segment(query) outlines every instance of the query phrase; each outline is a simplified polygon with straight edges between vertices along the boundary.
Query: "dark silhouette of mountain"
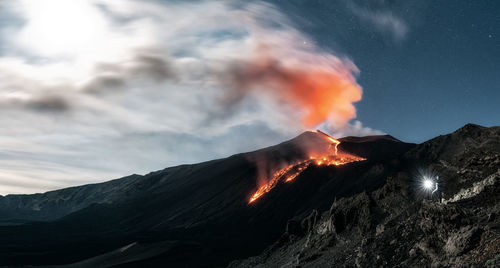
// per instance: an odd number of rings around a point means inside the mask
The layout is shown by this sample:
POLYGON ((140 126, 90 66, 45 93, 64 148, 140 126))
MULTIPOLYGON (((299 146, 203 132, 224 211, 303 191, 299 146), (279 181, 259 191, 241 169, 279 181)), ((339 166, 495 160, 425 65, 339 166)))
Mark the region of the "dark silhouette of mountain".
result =
POLYGON ((135 183, 143 176, 135 175, 130 176, 102 183, 92 184, 82 186, 72 187, 54 191, 50 191, 42 194, 38 194, 24 195, 20 194, 14 195, 0 196, 0 225, 25 223, 32 221, 51 221, 86 207, 95 203, 112 203, 118 200, 122 200, 128 197, 126 193, 133 190, 135 183))
MULTIPOLYGON (((135 175, 108 182, 69 188, 35 195, 8 195, 0 199, 0 265, 69 265, 75 267, 145 266, 192 267, 225 267, 232 261, 231 266, 250 267, 256 266, 273 267, 285 264, 316 267, 323 265, 336 266, 360 264, 364 266, 404 263, 403 258, 410 261, 407 265, 418 265, 417 257, 422 257, 424 266, 440 260, 440 251, 426 244, 422 236, 433 226, 451 232, 459 238, 462 233, 470 236, 464 250, 449 251, 458 252, 455 259, 479 245, 499 239, 498 233, 477 242, 477 230, 462 229, 461 221, 449 227, 445 217, 454 217, 454 207, 476 197, 490 207, 489 198, 483 196, 497 186, 490 183, 477 195, 444 204, 422 200, 414 174, 419 167, 429 168, 441 176, 446 187, 444 197, 449 199, 498 172, 500 157, 500 128, 485 128, 473 125, 468 125, 451 134, 441 136, 419 145, 404 143, 390 136, 348 137, 341 139, 340 150, 368 159, 341 166, 309 166, 291 183, 278 183, 276 187, 253 203, 248 205, 249 198, 257 188, 256 179, 263 166, 272 167, 304 159, 307 149, 325 145, 325 138, 315 132, 306 132, 289 141, 264 149, 198 164, 173 167, 142 176, 135 175), (397 259, 370 247, 383 245, 393 236, 387 247, 405 251, 397 259), (408 231, 407 244, 397 228, 407 228, 412 220, 414 229, 408 231), (414 253, 408 253, 413 249, 409 243, 425 243, 422 247, 415 246, 414 253), (358 253, 370 249, 372 253, 358 253)), ((447 244, 449 234, 439 233, 434 241, 456 248, 462 245, 447 244)), ((492 256, 488 254, 476 260, 481 261, 492 256)), ((486 227, 480 227, 483 235, 486 227)))

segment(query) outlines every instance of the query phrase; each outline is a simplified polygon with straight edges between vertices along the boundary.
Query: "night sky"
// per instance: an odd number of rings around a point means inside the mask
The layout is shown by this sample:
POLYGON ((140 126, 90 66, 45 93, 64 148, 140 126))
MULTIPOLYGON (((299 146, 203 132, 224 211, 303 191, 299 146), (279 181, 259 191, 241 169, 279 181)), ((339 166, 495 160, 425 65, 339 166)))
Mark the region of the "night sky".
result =
POLYGON ((20 0, 0 2, 0 194, 41 192, 81 184, 104 181, 135 173, 143 174, 170 166, 201 162, 270 146, 292 138, 307 130, 321 129, 336 137, 389 134, 403 141, 420 143, 439 135, 448 133, 468 123, 491 126, 500 124, 500 2, 492 0, 472 1, 373 1, 323 0, 214 1, 206 0, 181 1, 173 0, 20 0))
POLYGON ((451 132, 467 123, 474 123, 487 126, 500 125, 500 2, 492 0, 480 1, 353 1, 372 11, 386 12, 399 18, 407 27, 407 33, 399 39, 380 31, 366 23, 357 19, 343 1, 293 1, 273 1, 288 14, 292 14, 295 21, 323 47, 329 48, 347 54, 361 71, 358 81, 364 90, 363 100, 356 104, 358 117, 363 124, 383 131, 405 141, 422 142, 438 135, 451 132))

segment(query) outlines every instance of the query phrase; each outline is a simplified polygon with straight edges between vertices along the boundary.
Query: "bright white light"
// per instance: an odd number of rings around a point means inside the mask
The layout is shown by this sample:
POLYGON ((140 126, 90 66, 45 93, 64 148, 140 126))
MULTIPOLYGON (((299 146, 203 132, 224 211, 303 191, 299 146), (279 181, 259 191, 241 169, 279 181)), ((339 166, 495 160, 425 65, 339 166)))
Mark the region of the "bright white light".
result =
POLYGON ((432 189, 434 184, 432 180, 428 179, 424 179, 423 184, 424 188, 429 190, 432 189))
POLYGON ((79 0, 24 0, 23 4, 25 8, 25 17, 27 20, 27 24, 22 33, 23 43, 29 47, 44 55, 71 54, 81 52, 93 46, 104 32, 107 25, 100 11, 91 1, 79 0))

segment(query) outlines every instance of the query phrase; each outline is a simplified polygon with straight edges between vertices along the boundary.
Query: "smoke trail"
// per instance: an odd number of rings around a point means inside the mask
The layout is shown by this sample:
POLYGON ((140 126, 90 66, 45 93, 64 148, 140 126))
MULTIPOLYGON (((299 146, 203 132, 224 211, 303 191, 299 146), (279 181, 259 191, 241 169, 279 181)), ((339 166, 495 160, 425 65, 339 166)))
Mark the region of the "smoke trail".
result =
POLYGON ((296 53, 285 55, 280 51, 281 47, 268 48, 265 52, 257 51, 251 60, 238 63, 232 70, 232 81, 237 89, 244 92, 255 91, 265 94, 269 93, 273 97, 277 99, 279 103, 290 106, 293 110, 297 112, 305 128, 313 128, 326 121, 337 128, 342 128, 357 114, 353 103, 361 100, 362 92, 361 88, 356 82, 354 76, 358 71, 354 65, 348 61, 343 61, 331 55, 324 57, 320 54, 315 54, 311 51, 304 53, 296 53), (290 56, 299 56, 290 62, 290 56), (300 60, 301 56, 307 59, 300 60))

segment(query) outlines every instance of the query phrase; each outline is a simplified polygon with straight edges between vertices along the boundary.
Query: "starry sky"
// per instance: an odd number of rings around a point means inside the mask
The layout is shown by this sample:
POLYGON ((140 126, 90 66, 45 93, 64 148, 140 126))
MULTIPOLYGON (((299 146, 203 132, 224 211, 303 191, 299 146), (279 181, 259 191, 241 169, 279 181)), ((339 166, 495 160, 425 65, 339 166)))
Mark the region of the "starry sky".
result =
POLYGON ((273 145, 298 135, 303 131, 319 128, 335 136, 389 134, 404 141, 419 143, 439 135, 451 132, 469 122, 487 126, 500 125, 500 2, 492 0, 476 1, 303 0, 227 1, 196 0, 190 1, 161 0, 20 0, 16 1, 0 1, 0 150, 0 194, 31 193, 108 180, 135 173, 143 174, 175 165, 200 162, 273 145))
POLYGON ((274 1, 279 6, 298 21, 307 21, 300 24, 321 46, 341 51, 349 56, 361 71, 358 81, 364 90, 363 100, 357 104, 357 117, 363 124, 390 134, 404 141, 422 142, 438 135, 451 132, 467 123, 473 123, 489 126, 500 125, 500 15, 500 2, 492 0, 480 1, 353 1, 361 8, 396 18, 406 30, 398 36, 370 26, 373 22, 360 20, 354 12, 342 5, 342 1, 274 1))

